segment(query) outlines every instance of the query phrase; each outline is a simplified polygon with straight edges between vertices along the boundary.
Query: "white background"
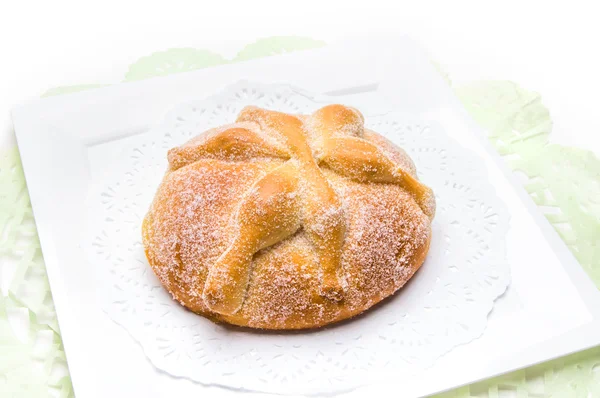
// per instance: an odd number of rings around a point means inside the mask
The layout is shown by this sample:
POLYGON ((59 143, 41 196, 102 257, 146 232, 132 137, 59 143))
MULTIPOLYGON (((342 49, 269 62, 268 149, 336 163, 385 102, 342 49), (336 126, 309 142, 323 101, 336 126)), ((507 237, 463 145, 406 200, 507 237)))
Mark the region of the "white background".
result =
POLYGON ((14 105, 38 96, 51 87, 73 84, 110 83, 121 80, 129 64, 152 52, 174 47, 210 48, 230 56, 245 44, 261 37, 276 35, 303 35, 330 41, 340 37, 387 32, 391 34, 405 33, 420 41, 456 80, 483 78, 512 79, 540 93, 554 116, 556 140, 600 151, 600 121, 597 117, 600 89, 600 26, 596 2, 510 1, 489 2, 477 1, 413 1, 409 2, 373 0, 225 1, 221 0, 180 2, 176 1, 48 1, 32 2, 15 0, 1 6, 0 37, 2 59, 0 65, 0 135, 5 142, 10 126, 9 109, 14 105))

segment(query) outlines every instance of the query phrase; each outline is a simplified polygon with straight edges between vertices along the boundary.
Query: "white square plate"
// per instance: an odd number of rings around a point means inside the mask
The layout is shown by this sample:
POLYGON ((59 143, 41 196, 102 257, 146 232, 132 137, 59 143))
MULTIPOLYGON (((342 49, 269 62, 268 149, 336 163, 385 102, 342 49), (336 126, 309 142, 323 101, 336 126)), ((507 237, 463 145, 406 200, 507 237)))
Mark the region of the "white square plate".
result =
POLYGON ((291 84, 308 90, 337 96, 339 102, 355 106, 370 115, 392 109, 421 115, 442 124, 453 137, 485 159, 490 179, 511 212, 511 226, 507 238, 508 258, 511 265, 512 281, 508 291, 497 303, 483 336, 469 344, 456 348, 418 378, 364 387, 347 394, 400 392, 403 397, 427 395, 600 344, 600 294, 485 138, 484 134, 471 120, 448 86, 434 69, 425 55, 409 40, 355 42, 340 43, 324 48, 217 67, 40 100, 13 110, 14 124, 76 395, 80 397, 159 397, 163 396, 192 397, 210 389, 210 395, 228 396, 231 391, 173 378, 156 370, 148 361, 137 344, 102 312, 95 298, 93 273, 79 244, 85 221, 84 199, 90 187, 99 182, 103 173, 129 138, 148 132, 174 104, 204 97, 240 79, 291 84))

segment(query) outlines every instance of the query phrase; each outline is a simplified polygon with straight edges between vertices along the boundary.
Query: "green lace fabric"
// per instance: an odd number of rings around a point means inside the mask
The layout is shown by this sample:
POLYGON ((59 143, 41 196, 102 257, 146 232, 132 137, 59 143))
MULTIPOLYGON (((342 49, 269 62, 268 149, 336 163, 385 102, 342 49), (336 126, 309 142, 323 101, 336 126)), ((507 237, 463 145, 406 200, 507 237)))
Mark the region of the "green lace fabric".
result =
MULTIPOLYGON (((472 116, 489 134, 489 138, 514 171, 523 176, 524 186, 600 289, 600 265, 593 260, 600 258, 600 170, 600 160, 589 151, 552 144, 549 139, 552 124, 549 112, 543 105, 540 96, 507 81, 481 81, 452 87, 472 116)), ((17 147, 0 153, 0 318, 0 397, 72 397, 73 393, 27 190, 17 147)), ((438 398, 504 397, 541 398, 600 397, 600 347, 442 394, 438 398)), ((325 43, 306 38, 290 37, 275 37, 260 40, 247 46, 231 60, 210 51, 190 48, 172 49, 150 55, 130 66, 124 80, 132 81, 320 46, 325 43)), ((50 89, 45 95, 56 95, 98 87, 93 84, 50 89)))

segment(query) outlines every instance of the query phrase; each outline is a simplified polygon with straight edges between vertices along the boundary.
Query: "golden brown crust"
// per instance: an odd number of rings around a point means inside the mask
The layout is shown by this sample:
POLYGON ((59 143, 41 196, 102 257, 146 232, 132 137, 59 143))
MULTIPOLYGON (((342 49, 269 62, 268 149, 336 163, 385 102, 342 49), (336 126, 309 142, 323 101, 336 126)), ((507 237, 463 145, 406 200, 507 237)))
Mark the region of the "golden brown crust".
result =
POLYGON ((357 315, 392 294, 405 284, 423 263, 429 246, 434 205, 432 192, 417 181, 413 163, 403 151, 375 133, 364 130, 362 115, 353 109, 333 104, 308 117, 297 117, 250 107, 241 113, 238 124, 204 134, 169 153, 171 168, 164 178, 142 226, 143 241, 148 261, 161 282, 181 304, 204 316, 236 325, 268 329, 298 329, 318 327, 357 315))

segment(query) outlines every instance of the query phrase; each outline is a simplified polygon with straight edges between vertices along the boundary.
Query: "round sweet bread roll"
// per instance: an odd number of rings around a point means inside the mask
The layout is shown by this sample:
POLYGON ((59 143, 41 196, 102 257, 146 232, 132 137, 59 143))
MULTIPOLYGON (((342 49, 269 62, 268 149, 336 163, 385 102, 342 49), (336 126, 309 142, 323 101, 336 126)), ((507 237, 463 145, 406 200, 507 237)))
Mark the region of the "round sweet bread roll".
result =
POLYGON ((252 107, 243 108, 235 123, 207 131, 168 152, 169 167, 142 225, 143 242, 148 261, 159 280, 178 302, 194 312, 214 320, 247 327, 267 329, 295 329, 316 328, 357 315, 400 289, 422 265, 429 248, 435 203, 432 191, 417 180, 415 166, 404 151, 376 133, 365 129, 363 116, 354 108, 330 104, 309 115, 293 115, 252 107))

